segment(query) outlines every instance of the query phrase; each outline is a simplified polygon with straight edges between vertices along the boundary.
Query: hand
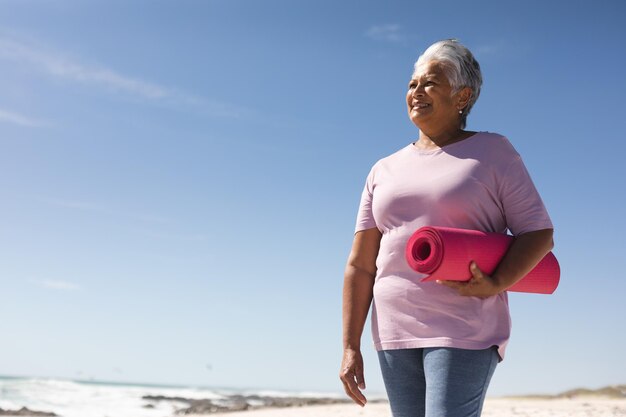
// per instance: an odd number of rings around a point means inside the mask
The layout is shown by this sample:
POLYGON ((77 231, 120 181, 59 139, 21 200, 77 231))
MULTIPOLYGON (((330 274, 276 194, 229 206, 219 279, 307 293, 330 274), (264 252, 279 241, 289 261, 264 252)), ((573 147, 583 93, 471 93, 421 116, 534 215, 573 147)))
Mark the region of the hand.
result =
POLYGON ((346 393, 354 402, 363 407, 366 404, 367 400, 361 391, 365 386, 363 368, 363 361, 362 356, 359 350, 351 349, 344 349, 343 359, 339 376, 344 386, 344 389, 346 393))
POLYGON ((457 290, 460 295, 465 296, 472 296, 482 298, 487 298, 499 294, 502 290, 494 278, 482 272, 475 262, 473 260, 470 264, 470 271, 472 274, 472 278, 467 281, 446 281, 438 280, 437 283, 457 290))

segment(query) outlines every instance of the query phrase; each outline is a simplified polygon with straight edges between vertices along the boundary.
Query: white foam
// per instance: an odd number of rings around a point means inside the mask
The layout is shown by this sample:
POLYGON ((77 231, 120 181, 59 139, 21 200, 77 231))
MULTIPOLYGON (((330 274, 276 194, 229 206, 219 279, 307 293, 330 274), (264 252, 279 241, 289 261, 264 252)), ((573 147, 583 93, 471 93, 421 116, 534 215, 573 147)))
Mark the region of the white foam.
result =
MULTIPOLYGON (((79 382, 59 379, 39 378, 0 378, 0 407, 6 409, 19 409, 25 406, 32 410, 52 412, 64 417, 171 417, 177 410, 188 407, 189 403, 169 400, 163 401, 142 399, 146 396, 177 397, 191 399, 209 399, 226 405, 229 396, 236 395, 286 398, 284 397, 311 398, 346 398, 342 393, 331 392, 261 390, 212 389, 187 387, 167 387, 113 384, 94 382, 79 382)), ((249 400, 250 404, 263 405, 262 401, 249 400)))
POLYGON ((153 396, 180 397, 194 399, 223 399, 223 395, 208 389, 153 387, 147 386, 113 385, 93 383, 83 383, 65 380, 36 378, 26 379, 0 378, 0 391, 1 395, 0 406, 5 409, 18 409, 25 406, 32 410, 53 412, 64 417, 170 417, 176 410, 188 406, 183 402, 146 400, 141 397, 148 395, 153 396), (149 404, 154 408, 145 408, 149 404))

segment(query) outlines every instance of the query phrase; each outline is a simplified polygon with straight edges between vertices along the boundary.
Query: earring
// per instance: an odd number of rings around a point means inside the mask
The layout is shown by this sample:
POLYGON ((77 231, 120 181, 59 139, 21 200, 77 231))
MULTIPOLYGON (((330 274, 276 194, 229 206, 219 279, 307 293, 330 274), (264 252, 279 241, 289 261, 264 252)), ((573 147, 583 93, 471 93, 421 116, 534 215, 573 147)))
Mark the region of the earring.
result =
POLYGON ((463 111, 461 108, 459 111, 459 114, 462 114, 463 112, 463 111))

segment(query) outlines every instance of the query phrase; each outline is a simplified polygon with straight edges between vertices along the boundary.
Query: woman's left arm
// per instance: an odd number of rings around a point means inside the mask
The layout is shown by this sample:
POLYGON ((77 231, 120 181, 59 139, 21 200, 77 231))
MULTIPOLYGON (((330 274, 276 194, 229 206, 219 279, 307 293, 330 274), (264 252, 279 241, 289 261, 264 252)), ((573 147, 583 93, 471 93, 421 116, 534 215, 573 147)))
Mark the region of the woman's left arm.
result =
POLYGON ((437 281, 438 283, 458 290, 459 294, 465 296, 473 296, 485 298, 495 295, 514 285, 533 269, 553 247, 553 229, 544 229, 522 234, 516 237, 493 274, 490 276, 480 270, 479 266, 474 262, 469 263, 472 277, 469 281, 462 282, 458 281, 437 281))

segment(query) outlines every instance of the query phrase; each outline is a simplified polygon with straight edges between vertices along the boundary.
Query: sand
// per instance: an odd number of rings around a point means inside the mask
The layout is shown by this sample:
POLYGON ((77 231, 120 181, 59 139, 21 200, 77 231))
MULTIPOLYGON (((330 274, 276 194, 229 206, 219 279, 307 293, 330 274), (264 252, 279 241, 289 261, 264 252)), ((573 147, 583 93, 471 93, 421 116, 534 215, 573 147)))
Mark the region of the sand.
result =
POLYGON ((614 399, 591 397, 586 398, 566 399, 508 399, 504 398, 498 399, 488 399, 485 404, 482 415, 484 417, 554 417, 626 417, 626 399, 614 399))
MULTIPOLYGON (((488 398, 483 409, 482 417, 626 417, 626 399, 612 399, 593 397, 571 399, 495 398, 488 398)), ((233 412, 221 414, 211 414, 211 416, 234 417, 384 417, 392 417, 387 403, 379 403, 377 404, 369 404, 363 408, 353 405, 342 405, 310 406, 294 408, 274 409, 266 409, 242 412, 233 412)), ((206 416, 187 416, 190 417, 207 417, 206 416)))

